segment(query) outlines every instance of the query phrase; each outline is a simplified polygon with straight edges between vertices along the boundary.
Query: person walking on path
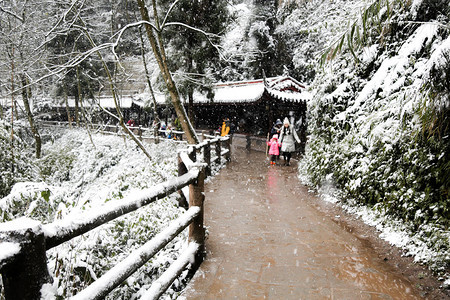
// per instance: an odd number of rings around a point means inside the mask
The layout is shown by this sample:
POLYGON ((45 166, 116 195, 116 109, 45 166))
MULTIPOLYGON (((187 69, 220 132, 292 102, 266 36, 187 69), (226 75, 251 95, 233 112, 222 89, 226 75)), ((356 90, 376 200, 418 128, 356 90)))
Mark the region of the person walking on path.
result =
POLYGON ((277 119, 271 130, 271 135, 273 136, 275 134, 279 135, 282 127, 283 125, 283 124, 280 119, 277 119))
POLYGON ((270 141, 267 142, 267 145, 270 146, 269 153, 270 156, 271 154, 271 159, 270 164, 275 166, 277 158, 279 155, 279 149, 281 146, 281 145, 278 141, 278 136, 279 135, 275 134, 270 141))
POLYGON ((292 153, 293 152, 295 151, 295 142, 300 143, 300 140, 294 128, 290 123, 288 119, 289 118, 285 118, 283 123, 283 127, 282 127, 280 136, 281 150, 283 152, 284 162, 285 165, 289 166, 292 153))
POLYGON ((229 134, 230 130, 230 122, 228 118, 226 119, 224 119, 223 122, 221 129, 221 136, 225 136, 229 134))

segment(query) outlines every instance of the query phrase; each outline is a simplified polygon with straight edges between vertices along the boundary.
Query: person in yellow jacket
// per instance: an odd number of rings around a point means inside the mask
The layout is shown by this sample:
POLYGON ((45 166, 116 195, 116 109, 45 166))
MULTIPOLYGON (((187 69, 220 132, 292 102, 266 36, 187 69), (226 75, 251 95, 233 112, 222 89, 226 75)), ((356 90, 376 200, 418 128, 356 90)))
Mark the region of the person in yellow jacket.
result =
POLYGON ((222 124, 221 131, 221 136, 225 136, 229 134, 230 130, 230 123, 229 119, 224 119, 222 124))

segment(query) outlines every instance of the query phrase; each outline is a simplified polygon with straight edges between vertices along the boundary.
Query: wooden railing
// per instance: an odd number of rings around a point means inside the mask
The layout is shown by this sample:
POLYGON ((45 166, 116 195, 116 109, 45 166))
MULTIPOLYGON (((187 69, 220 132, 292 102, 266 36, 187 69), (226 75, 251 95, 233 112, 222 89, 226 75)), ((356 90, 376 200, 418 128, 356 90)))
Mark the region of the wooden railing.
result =
POLYGON ((107 202, 101 209, 68 216, 64 219, 47 224, 23 218, 13 221, 0 224, 0 272, 2 276, 6 299, 40 299, 42 286, 52 281, 47 266, 46 251, 74 238, 92 230, 97 227, 178 191, 189 188, 189 192, 184 194, 189 201, 188 210, 167 228, 127 257, 81 292, 76 295, 71 299, 102 299, 142 266, 185 229, 189 226, 189 243, 187 248, 180 256, 151 286, 144 294, 143 299, 156 299, 166 291, 174 280, 185 270, 187 265, 191 263, 195 267, 202 262, 204 254, 204 239, 205 235, 203 223, 204 179, 211 174, 211 164, 218 161, 220 164, 223 155, 227 161, 231 159, 230 137, 217 137, 210 140, 204 140, 201 144, 191 145, 186 149, 178 153, 178 177, 144 190, 137 196, 123 199, 119 202, 107 202), (216 157, 211 158, 212 147, 216 157), (201 155, 200 159, 196 158, 201 155))
MULTIPOLYGON (((160 139, 165 139, 167 134, 170 132, 172 135, 176 136, 176 141, 182 141, 183 139, 184 132, 175 130, 164 130, 139 126, 126 126, 141 140, 154 140, 157 144, 160 139)), ((89 124, 90 129, 95 132, 99 132, 105 134, 111 134, 115 135, 124 136, 125 134, 122 127, 118 124, 114 125, 98 124, 89 124)), ((59 126, 68 127, 70 122, 65 121, 42 121, 39 125, 43 127, 50 126, 59 126)), ((71 125, 76 126, 75 122, 72 122, 71 125)))

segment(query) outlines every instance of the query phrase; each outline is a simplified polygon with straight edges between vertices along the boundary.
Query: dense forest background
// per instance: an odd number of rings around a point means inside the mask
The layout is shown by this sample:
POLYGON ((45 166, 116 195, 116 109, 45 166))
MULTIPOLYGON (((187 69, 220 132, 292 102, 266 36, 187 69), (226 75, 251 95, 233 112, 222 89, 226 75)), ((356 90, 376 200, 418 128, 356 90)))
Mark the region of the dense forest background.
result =
MULTIPOLYGON (((445 0, 366 0, 228 1, 222 0, 176 1, 158 1, 157 20, 167 26, 160 32, 169 67, 183 102, 191 102, 195 90, 211 94, 211 85, 218 82, 260 78, 288 74, 306 84, 313 98, 308 104, 308 145, 298 171, 302 180, 324 193, 332 194, 343 206, 368 208, 375 215, 379 226, 389 226, 405 235, 398 245, 434 270, 446 284, 450 286, 450 208, 449 204, 450 164, 449 118, 450 96, 450 4, 445 0)), ((64 103, 71 96, 80 107, 79 114, 72 116, 81 127, 90 122, 92 114, 81 106, 86 99, 98 99, 101 95, 143 93, 148 112, 154 109, 153 92, 169 94, 143 26, 137 2, 129 0, 106 1, 11 1, 0 1, 0 196, 3 222, 26 214, 47 223, 67 209, 59 209, 63 196, 50 187, 62 182, 79 183, 78 188, 87 188, 89 174, 76 159, 76 153, 102 160, 90 167, 99 176, 119 163, 128 150, 116 149, 110 158, 106 153, 111 145, 97 146, 105 151, 87 150, 73 135, 59 141, 59 134, 40 128, 39 121, 44 120, 55 103, 64 103), (79 165, 78 176, 66 170, 79 165), (31 210, 40 203, 46 204, 45 209, 31 210), (13 194, 15 186, 27 192, 13 194), (46 185, 22 184, 43 181, 46 185)), ((98 269, 81 271, 75 288, 81 287, 108 267, 102 264, 98 269)), ((123 183, 108 199, 121 198, 128 183, 123 183)), ((155 171, 148 171, 155 182, 164 178, 152 162, 155 171)), ((61 264, 60 269, 69 272, 71 267, 55 254, 54 260, 61 264)), ((164 157, 162 170, 175 167, 175 163, 164 157)), ((156 25, 156 18, 149 1, 150 19, 156 25)), ((65 296, 73 293, 62 288, 58 295, 65 296)), ((77 195, 73 194, 71 206, 78 205, 77 195)), ((140 285, 134 281, 129 296, 140 285)), ((62 287, 68 278, 60 277, 58 282, 62 287)), ((127 222, 114 225, 127 230, 127 222)))

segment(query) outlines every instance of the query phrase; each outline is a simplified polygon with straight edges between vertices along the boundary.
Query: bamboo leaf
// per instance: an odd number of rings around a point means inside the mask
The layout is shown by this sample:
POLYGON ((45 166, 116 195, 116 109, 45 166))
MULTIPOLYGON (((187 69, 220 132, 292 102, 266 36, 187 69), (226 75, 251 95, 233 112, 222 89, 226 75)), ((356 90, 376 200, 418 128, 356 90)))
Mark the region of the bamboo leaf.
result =
POLYGON ((328 55, 330 51, 330 48, 329 48, 325 50, 321 56, 320 61, 320 65, 322 68, 325 64, 327 60, 328 55))
POLYGON ((391 19, 390 18, 390 13, 391 15, 390 9, 390 5, 389 0, 386 0, 387 15, 387 20, 391 19))
POLYGON ((357 43, 358 47, 361 46, 362 41, 361 40, 361 36, 359 27, 360 26, 356 27, 357 43))
POLYGON ((354 23, 351 30, 350 37, 351 41, 353 42, 354 35, 356 27, 356 23, 354 23))
POLYGON ((343 35, 339 44, 338 48, 339 50, 337 51, 342 51, 342 47, 344 43, 345 39, 345 37, 347 36, 343 35))
POLYGON ((354 50, 353 39, 352 41, 350 34, 347 39, 348 43, 348 47, 351 53, 355 59, 355 60, 358 64, 360 62, 354 50))
POLYGON ((337 45, 334 49, 334 51, 332 53, 330 60, 333 60, 336 56, 338 51, 338 47, 337 45))

